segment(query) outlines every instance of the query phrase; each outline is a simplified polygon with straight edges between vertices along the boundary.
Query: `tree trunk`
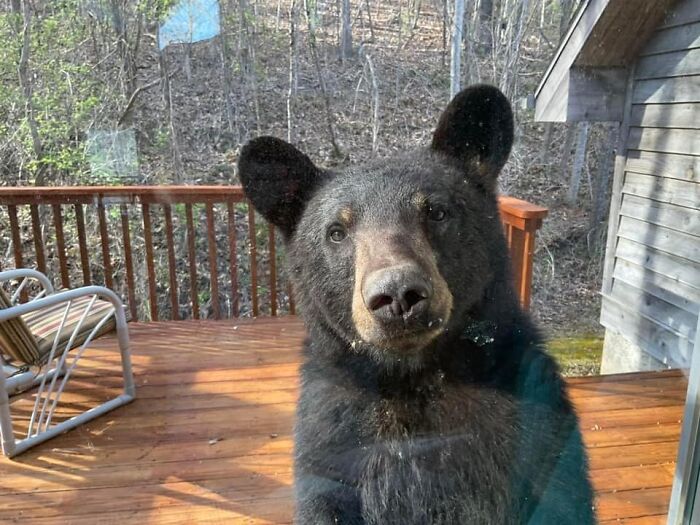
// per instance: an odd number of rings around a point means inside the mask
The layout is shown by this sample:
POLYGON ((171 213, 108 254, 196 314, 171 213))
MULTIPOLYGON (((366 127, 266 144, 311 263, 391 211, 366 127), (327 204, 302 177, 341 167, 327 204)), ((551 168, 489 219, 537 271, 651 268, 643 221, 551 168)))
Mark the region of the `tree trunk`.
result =
POLYGON ((560 0, 560 9, 561 15, 559 27, 560 41, 568 29, 569 23, 571 19, 573 8, 574 0, 560 0))
POLYGON ((373 155, 376 155, 378 148, 379 118, 379 89, 373 63, 369 54, 366 54, 365 58, 368 66, 371 81, 372 91, 372 151, 373 155))
POLYGON ((422 5, 422 0, 416 0, 416 2, 414 6, 414 12, 413 19, 411 23, 411 30, 412 32, 416 29, 418 28, 418 21, 420 16, 422 5))
POLYGON ((451 57, 450 88, 450 98, 452 98, 460 91, 461 85, 461 47, 464 19, 464 0, 455 0, 455 9, 452 34, 451 57))
POLYGON ((508 98, 514 99, 516 94, 515 86, 517 82, 519 65, 520 51, 520 47, 524 33, 525 25, 529 11, 529 0, 522 0, 517 20, 517 29, 510 46, 507 48, 506 57, 500 88, 508 98))
POLYGON ((588 122, 580 122, 578 128, 577 144, 576 149, 567 198, 568 204, 573 205, 576 203, 580 185, 581 174, 584 168, 590 125, 588 122))
POLYGON ((481 0, 479 6, 479 27, 478 31, 479 53, 483 55, 487 55, 491 53, 493 44, 492 35, 493 0, 481 0))
POLYGON ((341 31, 340 54, 343 62, 352 56, 352 40, 351 17, 351 11, 350 0, 342 0, 341 7, 342 11, 341 16, 342 19, 341 24, 341 31))
POLYGON ((568 167, 571 150, 572 145, 574 136, 574 129, 573 125, 567 124, 566 129, 564 143, 562 148, 559 169, 559 178, 562 182, 566 179, 566 175, 568 172, 568 167))
POLYGON ((228 61, 229 53, 229 48, 228 39, 223 22, 226 19, 223 2, 220 6, 221 12, 222 26, 220 30, 219 43, 220 58, 222 71, 224 102, 226 121, 228 125, 228 129, 230 133, 237 133, 237 139, 240 143, 240 130, 237 129, 236 106, 234 97, 233 80, 233 75, 228 61))
POLYGON ((553 122, 546 122, 544 126, 544 132, 541 147, 540 153, 540 157, 539 161, 541 165, 547 165, 549 162, 549 157, 551 141, 553 126, 553 122))
POLYGON ((35 182, 36 186, 41 186, 45 185, 45 178, 44 169, 39 162, 43 157, 43 146, 35 117, 35 112, 33 96, 33 87, 29 73, 29 63, 31 48, 31 20, 32 16, 29 0, 23 0, 22 5, 22 45, 18 69, 19 82, 25 101, 25 114, 30 132, 34 154, 39 167, 37 171, 35 182))
POLYGON ((447 33, 448 15, 447 0, 442 0, 442 6, 443 10, 442 17, 442 44, 441 61, 443 66, 447 65, 446 64, 447 42, 447 33))
MULTIPOLYGON (((162 50, 159 49, 158 55, 161 78, 162 97, 169 129, 170 148, 172 160, 173 174, 173 182, 177 184, 182 183, 183 171, 183 167, 177 131, 174 120, 172 104, 172 92, 169 72, 166 58, 162 50)), ((156 29, 157 41, 159 40, 159 27, 156 29)))
POLYGON ((293 132, 293 98, 296 94, 297 88, 298 69, 297 48, 297 25, 298 13, 297 0, 292 0, 289 15, 290 22, 289 37, 289 82, 286 105, 287 109, 287 138, 288 142, 294 141, 293 132))
POLYGON ((311 14, 308 8, 308 3, 306 3, 306 16, 309 35, 309 43, 311 50, 312 57, 321 91, 324 103, 326 118, 327 128, 333 152, 336 157, 341 157, 342 153, 337 143, 335 135, 333 117, 330 104, 330 98, 328 93, 319 58, 315 35, 311 22, 311 14))
POLYGON ((365 5, 368 18, 368 22, 370 33, 370 41, 368 42, 373 42, 375 41, 375 37, 372 18, 371 11, 370 0, 364 0, 364 5, 365 5))
MULTIPOLYGON (((598 229, 605 215, 605 211, 608 201, 607 197, 609 184, 612 177, 616 149, 615 147, 618 142, 619 129, 620 129, 619 123, 614 123, 609 126, 605 140, 605 149, 598 164, 598 174, 594 177, 593 194, 593 207, 590 220, 590 226, 592 230, 598 229)), ((598 239, 598 234, 593 238, 598 239)))
MULTIPOLYGON (((246 0, 238 0, 239 10, 239 35, 238 48, 242 83, 245 84, 250 84, 250 91, 248 95, 252 100, 255 117, 255 128, 260 135, 260 114, 259 97, 257 87, 257 76, 255 66, 256 62, 254 29, 248 24, 248 5, 246 0)), ((246 99, 245 93, 241 98, 246 99)))
MULTIPOLYGON (((112 20, 112 25, 116 34, 117 52, 121 62, 121 74, 122 92, 125 99, 129 100, 136 89, 136 69, 135 62, 131 47, 128 40, 128 33, 126 7, 125 3, 120 4, 119 0, 112 0, 110 3, 110 12, 112 20)), ((141 38, 139 34, 135 46, 141 38)), ((138 22, 141 24, 142 20, 138 22)))

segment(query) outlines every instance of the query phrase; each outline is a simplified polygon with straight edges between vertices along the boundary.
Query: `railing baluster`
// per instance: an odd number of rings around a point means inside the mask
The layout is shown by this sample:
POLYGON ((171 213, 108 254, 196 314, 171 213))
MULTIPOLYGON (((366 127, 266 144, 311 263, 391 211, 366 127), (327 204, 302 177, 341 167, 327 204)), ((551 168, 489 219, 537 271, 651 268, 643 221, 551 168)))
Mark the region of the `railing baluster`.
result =
POLYGON ((8 205, 8 211, 10 223, 12 241, 15 263, 15 267, 19 269, 23 267, 23 262, 20 231, 17 213, 17 207, 14 205, 8 205))
POLYGON ((521 303, 526 310, 529 310, 531 298, 531 288, 533 264, 534 246, 534 233, 526 230, 524 233, 524 240, 522 256, 521 287, 519 291, 519 295, 521 299, 521 303))
POLYGON ((234 201, 227 201, 228 225, 229 249, 229 264, 231 284, 232 312, 232 317, 237 317, 239 313, 238 286, 237 250, 236 248, 237 242, 237 237, 235 221, 235 212, 234 201))
MULTIPOLYGON (((15 263, 16 269, 23 268, 23 260, 21 242, 21 238, 16 205, 9 205, 8 210, 13 248, 15 263)), ((23 288, 20 292, 20 302, 25 303, 28 299, 27 291, 23 288)))
POLYGON ((198 292, 197 285, 196 260, 195 237, 195 231, 193 219, 192 205, 188 203, 185 205, 186 217, 188 252, 188 256, 190 280, 190 292, 192 304, 192 314, 194 319, 200 319, 198 292))
POLYGON ((106 287, 113 290, 113 275, 111 259, 109 248, 109 240, 105 208, 102 198, 100 198, 98 202, 98 212, 101 243, 103 263, 104 264, 105 282, 106 287))
POLYGON ((165 218, 166 232, 166 239, 168 256, 170 297, 172 313, 171 315, 173 320, 179 320, 179 304, 177 288, 176 267, 175 253, 173 233, 172 214, 171 206, 164 203, 163 208, 165 218))
POLYGON ((275 229, 273 225, 269 223, 268 228, 268 244, 270 280, 269 284, 270 286, 270 309, 272 317, 277 315, 277 283, 276 260, 275 229))
POLYGON ((524 251, 524 232, 518 229, 511 228, 510 245, 511 261, 515 287, 521 302, 524 306, 523 287, 523 264, 522 255, 524 251))
POLYGON ((152 321, 158 321, 158 310, 156 288, 156 280, 154 264, 154 254, 150 213, 150 205, 143 202, 142 207, 146 260, 148 277, 150 312, 152 321))
POLYGON ((82 204, 76 203, 74 206, 79 243, 79 247, 83 277, 83 281, 84 285, 92 285, 91 276, 85 228, 85 224, 82 204))
POLYGON ((124 244, 125 265, 126 271, 128 303, 130 313, 133 321, 138 321, 137 306, 137 300, 135 290, 135 284, 133 268, 133 263, 131 245, 128 209, 126 204, 121 204, 120 209, 122 232, 122 236, 124 244))
POLYGON ((62 284, 63 288, 70 288, 70 281, 67 264, 63 226, 62 212, 60 204, 53 204, 52 206, 54 219, 54 223, 56 235, 57 250, 58 254, 60 269, 62 284))
POLYGON ((33 239, 35 248, 37 265, 38 270, 46 275, 46 263, 45 252, 42 233, 38 205, 32 204, 30 207, 30 211, 32 223, 33 239))
POLYGON ((210 277, 211 294, 213 314, 215 319, 220 319, 220 311, 218 283, 217 253, 213 207, 212 202, 206 202, 206 208, 207 228, 208 238, 210 277))
POLYGON ((258 295, 257 274, 257 246, 255 220, 255 212, 253 207, 248 200, 248 213, 249 247, 250 270, 251 282, 251 291, 252 313, 254 317, 259 315, 258 295))

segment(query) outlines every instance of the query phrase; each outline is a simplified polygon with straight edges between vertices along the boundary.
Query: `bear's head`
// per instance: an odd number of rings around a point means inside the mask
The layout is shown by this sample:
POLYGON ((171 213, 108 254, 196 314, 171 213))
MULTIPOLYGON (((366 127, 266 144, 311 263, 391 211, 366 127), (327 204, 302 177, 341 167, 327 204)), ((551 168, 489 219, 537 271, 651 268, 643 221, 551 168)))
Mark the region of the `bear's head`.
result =
POLYGON ((497 177, 508 156, 513 140, 513 119, 509 102, 497 88, 481 85, 467 88, 456 96, 441 115, 429 147, 336 171, 321 169, 295 147, 277 138, 263 137, 250 141, 242 150, 239 161, 239 173, 245 192, 257 210, 283 232, 296 298, 310 330, 323 329, 344 341, 345 348, 368 352, 382 360, 421 356, 443 338, 459 332, 493 302, 504 300, 492 290, 509 286, 508 265, 496 198, 497 177))

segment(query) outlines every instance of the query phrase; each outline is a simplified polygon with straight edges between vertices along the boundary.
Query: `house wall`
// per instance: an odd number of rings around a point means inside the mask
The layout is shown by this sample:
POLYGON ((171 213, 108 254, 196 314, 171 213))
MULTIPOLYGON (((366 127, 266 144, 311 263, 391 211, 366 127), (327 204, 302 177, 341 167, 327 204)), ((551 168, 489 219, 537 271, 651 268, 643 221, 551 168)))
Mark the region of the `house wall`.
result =
POLYGON ((601 322, 607 330, 602 369, 603 374, 666 367, 689 367, 700 307, 700 3, 696 0, 681 0, 654 33, 643 49, 630 73, 622 133, 624 141, 618 155, 611 207, 611 220, 605 269, 601 322))

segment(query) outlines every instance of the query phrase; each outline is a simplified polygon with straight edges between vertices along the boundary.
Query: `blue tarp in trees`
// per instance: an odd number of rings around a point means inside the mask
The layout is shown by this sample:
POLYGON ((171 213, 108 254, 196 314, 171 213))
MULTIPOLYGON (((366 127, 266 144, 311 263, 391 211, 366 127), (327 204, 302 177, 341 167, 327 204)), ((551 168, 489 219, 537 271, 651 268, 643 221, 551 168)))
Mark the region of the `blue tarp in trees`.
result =
POLYGON ((171 43, 194 43, 212 38, 220 34, 220 13, 218 0, 181 0, 173 6, 164 22, 160 27, 159 36, 159 46, 161 50, 171 43))

